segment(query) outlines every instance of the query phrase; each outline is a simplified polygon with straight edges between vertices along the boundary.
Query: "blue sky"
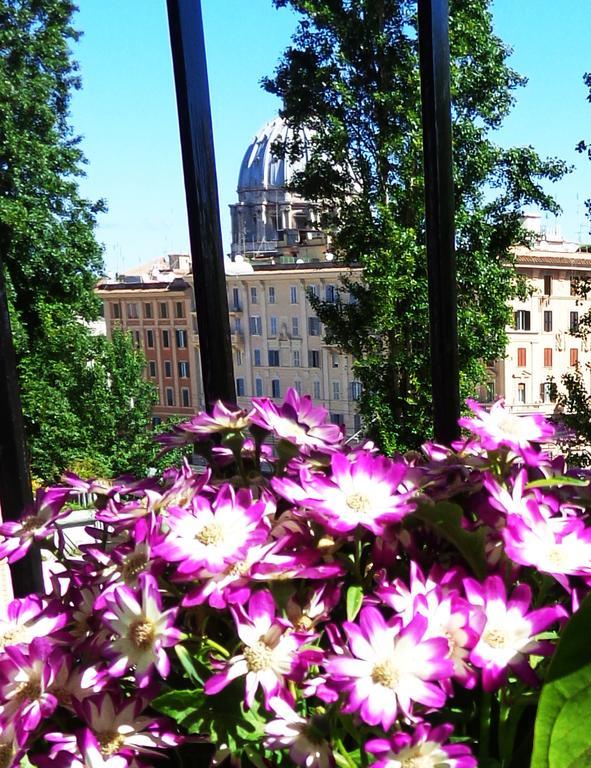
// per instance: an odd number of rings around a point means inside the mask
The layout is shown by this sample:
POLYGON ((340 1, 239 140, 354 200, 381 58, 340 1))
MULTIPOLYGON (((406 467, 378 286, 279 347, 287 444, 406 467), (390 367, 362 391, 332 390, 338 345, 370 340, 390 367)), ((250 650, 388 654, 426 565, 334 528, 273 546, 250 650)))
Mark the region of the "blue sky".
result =
MULTIPOLYGON (((84 86, 72 98, 71 121, 75 132, 82 136, 82 146, 88 161, 81 191, 91 199, 104 198, 110 210, 99 218, 98 239, 105 244, 105 259, 108 271, 122 270, 170 252, 188 252, 188 235, 165 0, 80 0, 76 23, 85 34, 74 49, 84 86)), ((565 0, 559 5, 552 0, 496 0, 493 9, 497 32, 514 50, 512 65, 530 80, 517 94, 518 104, 497 138, 501 144, 531 144, 543 155, 558 156, 577 167, 574 173, 552 188, 564 211, 560 223, 567 238, 588 240, 589 222, 585 219, 584 199, 591 196, 591 163, 573 150, 579 139, 591 136, 591 109, 581 77, 591 66, 588 44, 591 28, 588 0, 565 0)), ((235 200, 238 169, 245 150, 258 128, 277 113, 279 101, 259 88, 260 77, 272 73, 283 49, 288 45, 297 20, 290 11, 273 9, 271 0, 202 0, 208 63, 224 247, 229 248, 228 204, 235 200)))

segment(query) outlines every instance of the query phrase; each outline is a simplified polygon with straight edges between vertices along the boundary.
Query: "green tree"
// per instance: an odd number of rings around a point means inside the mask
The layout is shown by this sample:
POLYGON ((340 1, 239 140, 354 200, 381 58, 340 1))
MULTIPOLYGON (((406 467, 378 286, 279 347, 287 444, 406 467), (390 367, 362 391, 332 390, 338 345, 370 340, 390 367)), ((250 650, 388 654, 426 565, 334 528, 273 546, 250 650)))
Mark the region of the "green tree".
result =
POLYGON ((74 459, 91 460, 106 471, 120 471, 142 463, 153 390, 142 378, 142 361, 127 338, 117 336, 111 341, 93 336, 83 322, 98 318, 100 305, 93 289, 102 270, 102 251, 94 232, 97 214, 105 209, 101 201, 93 203, 80 196, 78 185, 84 158, 68 121, 71 93, 80 83, 70 49, 80 34, 71 26, 75 6, 67 0, 0 0, 0 267, 4 269, 21 377, 22 396, 33 473, 44 480, 52 479, 74 459))
MULTIPOLYGON (((364 387, 360 407, 370 432, 387 451, 414 448, 430 434, 431 410, 419 68, 418 63, 416 0, 274 0, 276 7, 290 6, 301 14, 300 24, 273 77, 262 81, 266 89, 283 99, 282 115, 295 127, 306 125, 314 131, 312 157, 293 185, 304 197, 317 202, 324 226, 332 236, 332 248, 341 264, 363 267, 360 281, 344 279, 342 290, 350 293, 352 302, 327 303, 311 299, 327 329, 327 339, 355 357, 355 372, 364 387)), ((486 361, 504 356, 509 299, 526 289, 516 274, 511 247, 527 237, 520 225, 520 211, 529 203, 554 212, 557 208, 541 182, 560 178, 566 169, 562 161, 541 159, 531 147, 503 149, 490 139, 514 104, 514 91, 526 81, 507 65, 508 49, 493 32, 489 0, 451 0, 450 33, 456 215, 461 386, 463 396, 473 395, 477 384, 483 381, 486 361)), ((286 150, 295 157, 302 151, 296 142, 286 150)))

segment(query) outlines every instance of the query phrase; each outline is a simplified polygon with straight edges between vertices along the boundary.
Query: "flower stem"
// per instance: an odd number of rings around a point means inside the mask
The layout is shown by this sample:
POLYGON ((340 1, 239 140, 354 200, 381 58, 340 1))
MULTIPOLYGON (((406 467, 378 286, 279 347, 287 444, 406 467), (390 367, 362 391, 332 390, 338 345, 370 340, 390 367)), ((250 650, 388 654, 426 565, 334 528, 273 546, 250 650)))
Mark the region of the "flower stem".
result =
POLYGON ((490 693, 483 691, 481 696, 480 709, 479 745, 479 762, 482 762, 489 757, 490 743, 491 714, 492 696, 490 693))

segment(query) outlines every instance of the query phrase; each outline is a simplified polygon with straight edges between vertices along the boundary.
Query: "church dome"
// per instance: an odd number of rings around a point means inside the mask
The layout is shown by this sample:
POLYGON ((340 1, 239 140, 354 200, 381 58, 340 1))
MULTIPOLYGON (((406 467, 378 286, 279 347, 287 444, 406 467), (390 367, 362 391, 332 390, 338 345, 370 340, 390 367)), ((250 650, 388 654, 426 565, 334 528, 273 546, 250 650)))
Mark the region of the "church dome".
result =
POLYGON ((304 128, 298 130, 303 150, 303 157, 294 163, 287 157, 277 157, 272 150, 277 142, 285 144, 293 139, 295 132, 281 117, 277 117, 268 123, 258 132, 245 153, 240 169, 238 181, 238 192, 255 189, 284 188, 293 179, 293 174, 303 169, 309 158, 311 147, 311 132, 304 128))

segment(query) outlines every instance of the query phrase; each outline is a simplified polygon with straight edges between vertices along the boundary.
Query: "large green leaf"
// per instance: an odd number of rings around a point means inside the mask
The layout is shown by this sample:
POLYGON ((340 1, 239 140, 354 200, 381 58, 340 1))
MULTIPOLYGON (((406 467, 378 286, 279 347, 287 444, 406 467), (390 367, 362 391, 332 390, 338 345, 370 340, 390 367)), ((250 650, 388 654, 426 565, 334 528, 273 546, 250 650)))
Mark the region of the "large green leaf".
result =
POLYGON ((471 567, 475 576, 482 579, 486 576, 485 549, 485 533, 483 528, 473 531, 468 531, 462 524, 463 512, 460 506, 450 502, 443 501, 431 506, 423 505, 414 513, 415 517, 426 523, 436 531, 439 536, 453 544, 471 567))
POLYGON ((591 596, 587 596, 579 609, 566 625, 551 665, 540 697, 534 735, 534 746, 531 768, 582 768, 591 767, 591 596))

